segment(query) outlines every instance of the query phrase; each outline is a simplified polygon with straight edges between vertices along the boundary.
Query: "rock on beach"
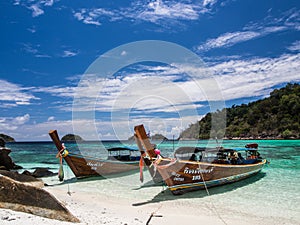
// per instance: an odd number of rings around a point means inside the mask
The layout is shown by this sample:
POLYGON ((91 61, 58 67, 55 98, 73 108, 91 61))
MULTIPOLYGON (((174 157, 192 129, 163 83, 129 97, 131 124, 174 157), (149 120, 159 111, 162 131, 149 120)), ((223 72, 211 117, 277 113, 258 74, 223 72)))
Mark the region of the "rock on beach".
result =
POLYGON ((4 175, 0 175, 0 208, 4 208, 28 213, 52 219, 71 222, 80 222, 76 217, 72 215, 66 207, 52 195, 43 189, 28 185, 12 179, 4 175))

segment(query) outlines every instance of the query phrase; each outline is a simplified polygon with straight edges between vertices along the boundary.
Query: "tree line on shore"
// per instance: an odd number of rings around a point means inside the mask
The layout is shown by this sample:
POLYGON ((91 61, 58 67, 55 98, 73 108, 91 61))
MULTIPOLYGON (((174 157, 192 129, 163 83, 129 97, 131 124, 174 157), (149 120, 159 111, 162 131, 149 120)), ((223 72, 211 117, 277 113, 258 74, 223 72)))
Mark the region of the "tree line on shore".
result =
POLYGON ((211 137, 216 137, 220 138, 225 137, 229 138, 262 139, 300 139, 300 127, 299 123, 300 119, 300 85, 296 83, 294 84, 289 83, 284 87, 280 89, 276 89, 270 93, 269 97, 253 102, 247 104, 243 104, 238 106, 234 105, 232 107, 219 110, 215 112, 206 114, 201 120, 193 124, 190 124, 189 127, 180 134, 180 139, 207 139, 211 137), (218 122, 225 118, 227 127, 218 129, 218 122), (215 130, 211 130, 212 118, 216 124, 215 130))

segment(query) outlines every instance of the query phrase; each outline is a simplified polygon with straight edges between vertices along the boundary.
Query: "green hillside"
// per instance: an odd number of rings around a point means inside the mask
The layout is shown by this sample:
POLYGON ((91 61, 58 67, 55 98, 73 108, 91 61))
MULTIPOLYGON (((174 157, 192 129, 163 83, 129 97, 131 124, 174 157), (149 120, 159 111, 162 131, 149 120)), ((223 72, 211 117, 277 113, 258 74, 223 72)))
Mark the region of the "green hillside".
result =
MULTIPOLYGON (((225 136, 228 138, 255 138, 259 139, 272 138, 272 139, 281 138, 288 139, 292 138, 300 139, 300 133, 300 84, 287 84, 284 88, 276 89, 270 93, 270 97, 247 104, 243 104, 238 106, 235 105, 230 108, 227 108, 220 111, 208 114, 195 124, 191 124, 188 128, 181 133, 180 138, 183 139, 206 139, 210 137, 211 123, 212 114, 216 119, 221 118, 226 112, 226 125, 225 136)), ((213 137, 220 137, 225 131, 220 130, 211 135, 213 137)))

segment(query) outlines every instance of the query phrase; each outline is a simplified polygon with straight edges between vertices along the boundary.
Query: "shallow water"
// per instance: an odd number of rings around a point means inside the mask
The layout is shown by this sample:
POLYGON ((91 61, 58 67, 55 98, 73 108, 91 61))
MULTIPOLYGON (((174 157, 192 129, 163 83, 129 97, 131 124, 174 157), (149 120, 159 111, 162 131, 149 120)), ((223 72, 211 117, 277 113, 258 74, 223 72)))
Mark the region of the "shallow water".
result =
MULTIPOLYGON (((211 188, 207 192, 203 190, 188 193, 181 196, 173 196, 168 190, 163 191, 165 187, 161 185, 153 185, 147 171, 144 171, 145 181, 142 185, 139 181, 139 172, 127 174, 123 176, 106 179, 86 179, 77 181, 71 171, 64 165, 66 182, 71 184, 80 182, 86 191, 93 190, 96 186, 100 193, 107 193, 129 199, 136 205, 150 204, 157 203, 162 204, 173 201, 183 206, 188 205, 192 205, 198 208, 203 213, 217 213, 225 218, 228 214, 252 215, 271 224, 299 224, 300 218, 300 140, 258 140, 259 148, 262 157, 265 157, 271 163, 263 168, 262 172, 255 176, 242 181, 227 185, 211 188)), ((56 172, 59 166, 59 160, 55 157, 57 151, 52 143, 45 142, 43 143, 11 143, 6 146, 12 149, 11 156, 16 163, 31 171, 38 167, 46 167, 56 172)), ((82 143, 78 145, 71 143, 66 144, 69 151, 76 152, 83 152, 85 155, 101 157, 105 158, 107 154, 105 148, 114 147, 124 145, 135 147, 134 143, 126 142, 103 142, 101 146, 99 143, 92 142, 90 143, 82 143)), ((178 142, 169 141, 156 144, 163 155, 172 156, 175 149, 180 146, 194 146, 196 143, 198 146, 215 145, 206 141, 193 142, 191 141, 184 141, 178 142)), ((242 147, 250 141, 242 140, 224 140, 221 146, 228 147, 242 147)), ((49 182, 57 182, 56 177, 50 179, 49 182)))

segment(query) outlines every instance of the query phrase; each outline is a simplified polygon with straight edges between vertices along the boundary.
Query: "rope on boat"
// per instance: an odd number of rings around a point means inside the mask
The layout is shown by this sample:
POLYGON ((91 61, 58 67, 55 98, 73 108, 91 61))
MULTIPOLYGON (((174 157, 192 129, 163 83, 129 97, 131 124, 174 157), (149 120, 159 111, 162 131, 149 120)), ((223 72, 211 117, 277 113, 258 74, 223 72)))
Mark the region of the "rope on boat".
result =
MULTIPOLYGON (((68 182, 67 187, 68 185, 68 191, 67 193, 70 197, 71 195, 70 185, 68 182)), ((67 176, 68 180, 70 177, 69 176, 69 172, 67 168, 67 176)))
POLYGON ((63 161, 64 160, 62 159, 68 155, 68 151, 66 149, 64 145, 61 145, 64 147, 57 153, 56 158, 59 158, 60 164, 58 173, 59 181, 63 181, 64 179, 63 161))
MULTIPOLYGON (((207 196, 211 196, 210 195, 208 188, 206 184, 206 182, 204 178, 200 164, 199 165, 199 169, 202 181, 203 181, 204 185, 207 195, 207 196)), ((222 218, 217 209, 212 201, 211 202, 212 207, 213 205, 213 210, 217 215, 220 220, 226 225, 227 225, 226 221, 222 218)))
MULTIPOLYGON (((59 172, 58 173, 59 181, 63 181, 64 179, 63 161, 63 157, 64 159, 69 153, 64 144, 63 142, 62 145, 63 148, 57 153, 56 158, 59 158, 60 162, 59 172)), ((68 188, 67 194, 71 196, 70 186, 68 182, 67 186, 68 188)), ((69 174, 68 169, 66 169, 67 173, 66 171, 67 178, 69 178, 69 174)))

